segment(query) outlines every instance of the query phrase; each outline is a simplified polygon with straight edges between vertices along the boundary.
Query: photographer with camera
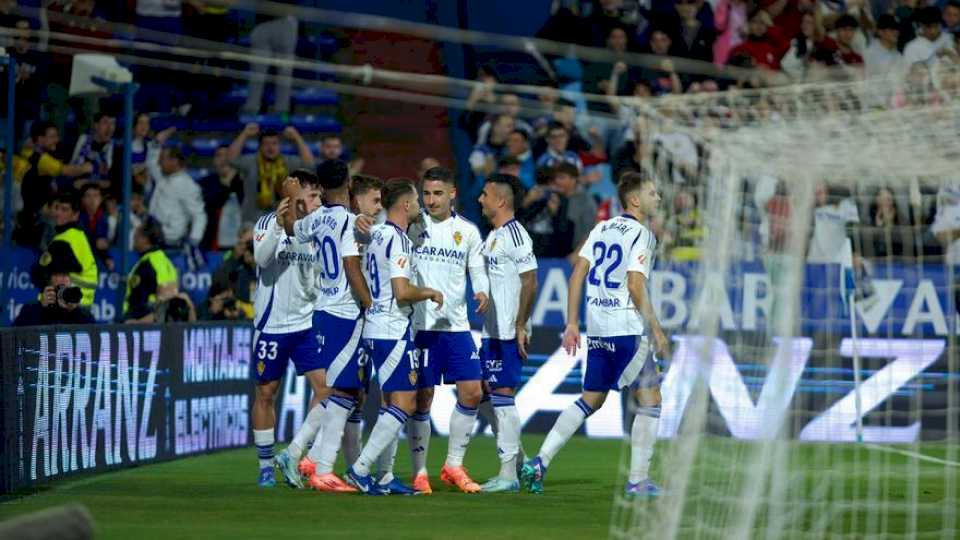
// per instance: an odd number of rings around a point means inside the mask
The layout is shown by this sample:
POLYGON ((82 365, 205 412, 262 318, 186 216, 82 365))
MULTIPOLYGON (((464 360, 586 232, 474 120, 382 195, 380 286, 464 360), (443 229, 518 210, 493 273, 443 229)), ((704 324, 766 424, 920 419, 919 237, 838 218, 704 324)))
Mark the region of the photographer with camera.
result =
POLYGON ((162 225, 152 217, 148 217, 146 221, 136 229, 134 237, 134 248, 141 256, 128 276, 123 311, 125 323, 150 323, 157 322, 154 311, 159 304, 178 296, 178 276, 175 267, 161 248, 164 239, 162 225))
POLYGON ((66 325, 67 324, 94 324, 95 320, 89 311, 80 307, 83 292, 80 288, 72 284, 68 275, 63 273, 52 273, 49 277, 38 302, 23 305, 12 326, 66 325))

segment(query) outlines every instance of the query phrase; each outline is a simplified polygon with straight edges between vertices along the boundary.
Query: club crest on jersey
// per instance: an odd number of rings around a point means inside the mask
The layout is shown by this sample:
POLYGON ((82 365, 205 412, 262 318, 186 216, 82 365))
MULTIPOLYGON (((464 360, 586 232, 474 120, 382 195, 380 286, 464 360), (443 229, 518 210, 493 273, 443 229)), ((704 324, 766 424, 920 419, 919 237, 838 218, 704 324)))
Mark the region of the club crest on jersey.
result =
POLYGON ((461 233, 459 231, 455 231, 457 232, 454 232, 453 237, 455 243, 458 247, 461 243, 463 238, 461 233))
POLYGON ((260 233, 255 236, 255 241, 259 242, 264 238, 265 234, 266 233, 260 233))
POLYGON ((405 267, 407 263, 407 259, 404 257, 402 257, 398 259, 397 263, 398 265, 401 269, 405 267))
POLYGON ((638 257, 638 262, 641 264, 645 264, 646 260, 646 255, 644 254, 640 254, 638 257))
POLYGON ((265 370, 265 362, 261 360, 262 361, 258 361, 257 366, 257 371, 259 375, 263 375, 263 374, 265 370))
POLYGON ((408 378, 409 382, 412 386, 417 384, 418 376, 417 371, 413 370, 412 369, 409 373, 408 378))

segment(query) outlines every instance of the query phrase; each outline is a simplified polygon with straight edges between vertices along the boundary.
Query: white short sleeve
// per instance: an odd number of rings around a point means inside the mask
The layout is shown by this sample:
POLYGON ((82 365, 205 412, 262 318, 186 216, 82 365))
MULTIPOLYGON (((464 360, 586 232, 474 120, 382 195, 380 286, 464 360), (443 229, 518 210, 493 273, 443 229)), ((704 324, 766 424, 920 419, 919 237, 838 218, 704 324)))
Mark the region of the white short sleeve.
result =
POLYGON ((838 205, 840 213, 846 223, 860 223, 859 214, 856 205, 852 199, 844 199, 838 205))
POLYGON ((646 278, 650 277, 656 244, 655 236, 647 229, 643 228, 631 247, 629 265, 626 272, 641 272, 646 278))
POLYGON ((389 249, 389 260, 390 278, 402 278, 411 279, 412 274, 411 269, 412 260, 410 254, 410 250, 409 241, 400 235, 395 233, 393 239, 391 240, 392 244, 389 249))
POLYGON ((582 258, 586 259, 592 267, 594 261, 593 258, 593 246, 595 242, 595 233, 603 222, 592 229, 586 240, 583 244, 578 254, 582 258))
POLYGON ((521 229, 521 241, 520 245, 515 247, 510 255, 513 259, 516 265, 518 273, 522 274, 532 270, 536 270, 538 266, 536 257, 533 251, 532 241, 526 231, 521 229))
POLYGON ((359 245, 356 239, 354 230, 356 217, 349 214, 348 219, 341 241, 342 257, 360 256, 359 245))

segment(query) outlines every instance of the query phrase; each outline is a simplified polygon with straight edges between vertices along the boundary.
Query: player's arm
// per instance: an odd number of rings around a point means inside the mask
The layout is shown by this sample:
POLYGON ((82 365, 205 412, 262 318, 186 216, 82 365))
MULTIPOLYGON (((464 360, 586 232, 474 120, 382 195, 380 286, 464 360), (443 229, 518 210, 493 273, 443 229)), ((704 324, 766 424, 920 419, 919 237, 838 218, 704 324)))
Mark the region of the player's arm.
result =
POLYGON ((529 341, 529 337, 526 331, 526 326, 529 320, 531 314, 538 283, 537 280, 536 270, 530 270, 520 274, 520 280, 521 284, 520 297, 516 322, 516 330, 517 342, 520 354, 522 358, 527 358, 527 353, 526 348, 529 341))
MULTIPOLYGON (((273 263, 276 257, 276 250, 281 238, 282 230, 275 218, 269 218, 258 224, 254 232, 254 257, 258 266, 264 268, 273 263)), ((283 199, 278 206, 277 211, 278 214, 286 211, 290 204, 290 199, 283 199)))
POLYGON ((631 299, 638 310, 640 312, 652 334, 658 355, 662 358, 670 356, 670 343, 661 327, 652 304, 649 297, 646 286, 647 278, 641 271, 628 271, 627 286, 631 299))
POLYGON ((347 281, 354 295, 360 303, 363 309, 369 309, 372 305, 372 298, 365 279, 362 272, 362 264, 359 256, 343 257, 343 265, 347 281))
POLYGON ((565 350, 571 355, 575 355, 578 348, 580 339, 579 324, 579 313, 584 281, 589 270, 589 261, 581 256, 576 263, 569 281, 568 290, 567 313, 567 321, 562 344, 565 350))
POLYGON ((489 294, 490 286, 488 277, 486 271, 486 266, 484 258, 482 254, 482 247, 483 243, 477 231, 473 230, 471 237, 472 242, 467 255, 467 264, 474 293, 474 299, 478 302, 477 313, 485 313, 489 306, 489 294))
POLYGON ((438 308, 443 306, 443 297, 442 293, 431 288, 419 287, 413 285, 408 277, 394 277, 390 279, 394 298, 401 304, 412 304, 428 300, 435 302, 438 308))

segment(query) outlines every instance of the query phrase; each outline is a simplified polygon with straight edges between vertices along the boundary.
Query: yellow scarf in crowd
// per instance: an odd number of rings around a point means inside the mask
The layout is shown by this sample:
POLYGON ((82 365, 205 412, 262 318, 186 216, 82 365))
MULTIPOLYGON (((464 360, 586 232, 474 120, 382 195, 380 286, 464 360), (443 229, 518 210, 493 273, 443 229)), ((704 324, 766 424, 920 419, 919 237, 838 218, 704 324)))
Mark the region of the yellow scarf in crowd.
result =
POLYGON ((258 188, 257 201, 259 208, 264 209, 272 208, 279 195, 281 186, 288 174, 287 166, 283 157, 279 156, 274 160, 266 160, 258 151, 257 155, 258 179, 259 184, 258 188))

